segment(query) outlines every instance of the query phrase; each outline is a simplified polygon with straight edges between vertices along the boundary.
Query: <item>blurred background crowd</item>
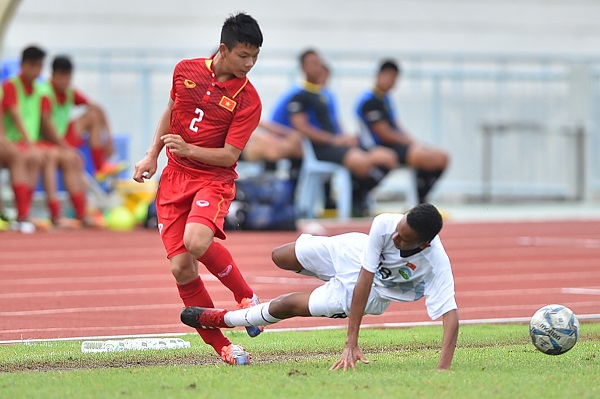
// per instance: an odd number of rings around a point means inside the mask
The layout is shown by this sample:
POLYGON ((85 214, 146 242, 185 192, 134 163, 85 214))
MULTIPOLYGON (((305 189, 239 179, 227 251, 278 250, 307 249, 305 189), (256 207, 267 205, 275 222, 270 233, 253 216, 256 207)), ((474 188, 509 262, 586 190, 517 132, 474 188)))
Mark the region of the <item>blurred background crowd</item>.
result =
MULTIPOLYGON (((285 2, 267 1, 252 3, 236 0, 210 5, 194 1, 146 1, 4 0, 2 4, 2 60, 4 84, 19 73, 25 48, 34 46, 46 53, 37 80, 51 82, 55 57, 64 55, 73 65, 71 86, 86 100, 74 107, 71 119, 76 120, 94 108, 103 145, 110 168, 100 175, 94 165, 92 125, 80 128, 88 153, 79 169, 84 178, 87 206, 106 211, 123 204, 133 213, 145 214, 154 186, 143 189, 129 184, 133 164, 144 155, 168 97, 174 65, 182 58, 209 57, 219 44, 216 33, 228 14, 245 10, 260 22, 265 38, 258 63, 249 76, 263 100, 263 124, 251 141, 240 168, 241 179, 250 178, 253 165, 259 164, 259 170, 273 170, 279 177, 294 180, 302 173, 302 139, 311 135, 301 123, 277 120, 277 107, 292 102, 294 93, 310 91, 305 82, 318 84, 317 95, 331 105, 329 117, 335 127, 325 127, 321 121, 311 121, 311 126, 339 133, 368 153, 371 145, 364 138, 377 138, 374 123, 358 113, 361 99, 380 85, 381 73, 393 71, 393 83, 382 90, 398 135, 410 138, 408 143, 428 151, 421 158, 436 165, 425 165, 402 153, 398 165, 368 164, 368 168, 385 166, 373 183, 365 183, 364 165, 345 165, 353 175, 352 192, 353 216, 367 216, 390 207, 408 209, 408 202, 429 201, 437 204, 542 201, 595 205, 600 197, 600 138, 600 28, 594 18, 600 11, 600 3, 584 0, 565 2, 536 0, 484 2, 469 0, 455 2, 403 0, 304 2, 291 6, 285 2), (412 198, 405 186, 423 187, 423 172, 437 174, 426 191, 412 198), (318 64, 322 75, 311 77, 310 67, 318 64), (141 201, 146 208, 135 211, 141 201)), ((78 213, 77 189, 70 190, 59 180, 56 190, 65 210, 54 214, 46 187, 34 187, 33 211, 61 226, 56 215, 80 220, 84 227, 100 223, 93 215, 78 213)), ((344 194, 334 180, 323 179, 324 195, 316 209, 299 209, 297 216, 340 216, 338 199, 344 194), (338 207, 336 214, 326 210, 338 207)), ((0 174, 4 215, 10 222, 20 219, 7 167, 0 174)), ((288 106, 288 115, 298 114, 288 106)), ((305 194, 296 192, 293 201, 305 194)))

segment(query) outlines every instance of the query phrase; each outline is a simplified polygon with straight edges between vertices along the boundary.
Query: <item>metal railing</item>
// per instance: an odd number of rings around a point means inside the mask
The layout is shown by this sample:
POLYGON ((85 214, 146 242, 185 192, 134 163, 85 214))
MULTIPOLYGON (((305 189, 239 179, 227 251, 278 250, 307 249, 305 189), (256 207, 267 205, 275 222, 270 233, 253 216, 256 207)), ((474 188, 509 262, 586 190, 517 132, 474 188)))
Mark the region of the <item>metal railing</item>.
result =
MULTIPOLYGON (((600 57, 523 56, 519 55, 403 53, 391 56, 403 63, 402 81, 392 94, 397 105, 402 124, 421 142, 446 149, 451 155, 451 165, 435 195, 460 198, 489 196, 489 183, 482 179, 482 169, 502 170, 504 163, 518 162, 524 146, 531 146, 528 153, 548 163, 539 172, 504 178, 494 189, 505 195, 521 190, 525 195, 571 199, 588 199, 600 193, 600 166, 598 128, 600 124, 600 57), (564 126, 578 123, 585 128, 585 151, 587 159, 582 165, 577 159, 578 155, 561 155, 556 150, 564 149, 564 135, 549 134, 541 136, 534 142, 522 136, 522 140, 497 141, 493 158, 484 154, 486 133, 482 133, 482 126, 503 123, 533 123, 541 126, 547 131, 562 131, 564 126), (590 108, 588 120, 574 120, 572 113, 574 95, 580 102, 582 97, 573 92, 571 72, 575 65, 589 71, 591 84, 588 104, 581 104, 590 108), (576 177, 552 182, 553 187, 548 190, 548 180, 567 167, 575 169, 576 177), (531 179, 523 182, 523 175, 531 179)), ((143 155, 152 138, 156 124, 168 100, 172 70, 179 59, 207 55, 212 49, 196 52, 178 49, 117 50, 101 49, 61 49, 58 53, 70 54, 75 62, 75 82, 89 97, 106 107, 115 131, 130 133, 130 160, 136 160, 143 155)), ((338 98, 339 115, 346 130, 355 132, 359 127, 354 111, 356 100, 361 92, 372 85, 378 61, 389 56, 381 53, 362 54, 341 51, 324 53, 332 68, 331 88, 338 98)), ((265 119, 269 117, 277 98, 301 78, 295 51, 265 51, 249 77, 262 96, 265 119)), ((488 175, 486 179, 494 179, 496 175, 488 175)))

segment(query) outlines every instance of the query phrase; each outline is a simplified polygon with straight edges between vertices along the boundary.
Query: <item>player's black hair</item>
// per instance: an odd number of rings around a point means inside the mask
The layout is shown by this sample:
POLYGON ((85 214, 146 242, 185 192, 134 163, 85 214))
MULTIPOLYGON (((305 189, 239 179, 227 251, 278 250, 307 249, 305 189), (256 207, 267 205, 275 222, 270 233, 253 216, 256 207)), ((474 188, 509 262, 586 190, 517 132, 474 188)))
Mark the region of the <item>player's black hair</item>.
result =
POLYGON ((42 60, 46 57, 46 52, 40 48, 36 46, 29 46, 23 50, 22 55, 21 61, 23 62, 30 61, 35 61, 42 60))
POLYGON ((381 64, 379 68, 379 73, 383 72, 387 70, 392 70, 396 72, 396 73, 400 73, 401 71, 400 67, 396 61, 389 59, 388 60, 384 60, 381 64))
POLYGON ((443 224, 443 219, 436 207, 428 203, 422 203, 410 209, 406 215, 408 226, 413 229, 420 239, 424 242, 430 242, 441 231, 443 224))
POLYGON ((229 50, 232 50, 236 44, 241 43, 248 44, 255 47, 260 48, 263 42, 263 36, 257 21, 249 15, 245 13, 239 13, 235 15, 231 15, 224 22, 221 33, 221 43, 224 43, 229 50))
POLYGON ((65 56, 60 55, 55 57, 52 64, 52 68, 53 72, 71 73, 73 70, 73 65, 70 59, 66 56, 65 56))
POLYGON ((300 54, 299 59, 300 65, 303 65, 306 58, 307 57, 311 55, 316 55, 318 54, 316 50, 312 49, 306 49, 300 54))

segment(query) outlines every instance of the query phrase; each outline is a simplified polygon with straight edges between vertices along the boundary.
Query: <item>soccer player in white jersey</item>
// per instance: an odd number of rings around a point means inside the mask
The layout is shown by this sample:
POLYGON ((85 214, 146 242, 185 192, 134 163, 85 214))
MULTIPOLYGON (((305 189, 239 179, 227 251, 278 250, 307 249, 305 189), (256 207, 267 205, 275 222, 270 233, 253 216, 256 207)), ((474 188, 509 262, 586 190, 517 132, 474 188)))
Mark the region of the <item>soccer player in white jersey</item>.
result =
POLYGON ((337 318, 349 317, 346 344, 341 359, 332 365, 331 370, 355 368, 358 361, 369 364, 358 344, 358 337, 363 314, 381 315, 392 301, 405 302, 415 301, 424 296, 428 314, 434 320, 442 317, 444 330, 440 357, 437 368, 441 370, 450 369, 458 335, 459 321, 454 289, 454 282, 450 262, 438 235, 443 224, 441 215, 433 205, 425 203, 416 206, 404 214, 383 214, 374 218, 369 234, 350 233, 329 237, 303 234, 294 242, 276 248, 272 255, 273 260, 280 268, 319 278, 327 283, 309 292, 298 292, 282 295, 270 301, 246 309, 231 311, 220 309, 189 307, 182 310, 181 319, 185 324, 197 328, 231 328, 237 326, 266 326, 294 316, 317 316, 337 318))

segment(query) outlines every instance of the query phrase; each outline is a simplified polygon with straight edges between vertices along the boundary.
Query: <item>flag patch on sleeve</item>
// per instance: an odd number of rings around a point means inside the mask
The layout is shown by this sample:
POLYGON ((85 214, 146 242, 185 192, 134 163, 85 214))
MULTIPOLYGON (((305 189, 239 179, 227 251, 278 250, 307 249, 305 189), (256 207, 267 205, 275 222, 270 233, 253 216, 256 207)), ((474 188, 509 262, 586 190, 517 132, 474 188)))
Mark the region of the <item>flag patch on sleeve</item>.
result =
POLYGON ((223 95, 218 105, 226 109, 231 112, 233 112, 234 109, 237 104, 236 101, 233 100, 223 95))

